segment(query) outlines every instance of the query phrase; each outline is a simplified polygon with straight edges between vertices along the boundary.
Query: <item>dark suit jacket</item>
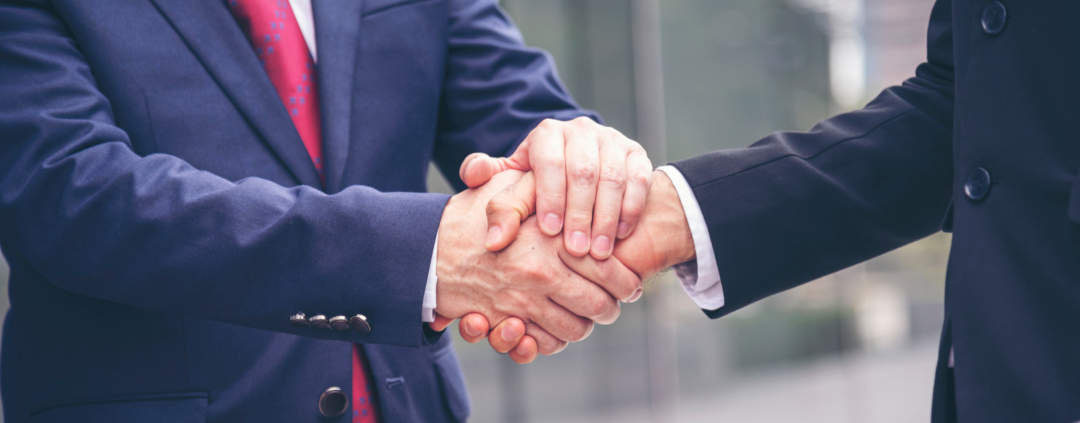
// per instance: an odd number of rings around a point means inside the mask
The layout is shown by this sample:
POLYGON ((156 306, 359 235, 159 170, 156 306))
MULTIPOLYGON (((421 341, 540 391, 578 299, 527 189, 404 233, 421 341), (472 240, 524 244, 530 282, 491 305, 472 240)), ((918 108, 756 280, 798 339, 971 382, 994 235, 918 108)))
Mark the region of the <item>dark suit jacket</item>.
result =
POLYGON ((1080 118, 1080 24, 1080 3, 1039 0, 1002 0, 1008 13, 1003 31, 991 36, 982 23, 989 0, 939 0, 933 9, 928 35, 928 61, 917 69, 915 77, 884 91, 864 109, 830 118, 806 133, 775 133, 746 149, 711 153, 673 164, 685 175, 702 207, 714 246, 727 305, 708 315, 718 318, 762 298, 879 255, 945 228, 954 231, 946 289, 946 320, 942 336, 934 398, 933 422, 1075 422, 1080 420, 1080 302, 1080 144, 1075 131, 1080 118), (990 191, 980 201, 965 193, 965 184, 979 167, 991 175, 990 191), (955 347, 956 369, 947 368, 950 347, 955 347))
POLYGON ((505 155, 543 118, 568 119, 583 115, 560 84, 548 55, 524 46, 519 33, 493 0, 314 0, 326 181, 321 183, 300 139, 252 49, 221 0, 1 0, 0 17, 0 241, 11 268, 9 312, 3 333, 2 388, 6 421, 304 422, 349 421, 322 418, 317 409, 318 396, 330 386, 350 387, 350 343, 363 343, 385 421, 437 422, 464 419, 470 411, 463 379, 448 337, 425 336, 420 310, 435 237, 447 195, 423 194, 428 163, 433 159, 460 189, 456 168, 469 152, 505 155), (331 316, 365 314, 373 328, 369 335, 290 326, 289 316, 298 312, 331 316))

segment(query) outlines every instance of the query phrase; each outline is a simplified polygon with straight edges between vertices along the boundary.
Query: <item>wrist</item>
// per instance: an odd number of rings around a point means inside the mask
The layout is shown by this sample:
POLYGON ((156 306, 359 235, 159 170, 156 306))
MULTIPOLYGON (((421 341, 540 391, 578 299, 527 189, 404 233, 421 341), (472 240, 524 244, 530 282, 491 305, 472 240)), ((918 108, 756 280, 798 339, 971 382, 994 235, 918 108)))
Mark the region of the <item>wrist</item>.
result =
POLYGON ((649 202, 654 208, 657 218, 657 222, 662 229, 653 237, 656 243, 657 251, 663 254, 665 258, 663 268, 693 260, 696 255, 696 251, 691 231, 681 201, 673 183, 664 171, 654 171, 653 183, 649 193, 649 202))

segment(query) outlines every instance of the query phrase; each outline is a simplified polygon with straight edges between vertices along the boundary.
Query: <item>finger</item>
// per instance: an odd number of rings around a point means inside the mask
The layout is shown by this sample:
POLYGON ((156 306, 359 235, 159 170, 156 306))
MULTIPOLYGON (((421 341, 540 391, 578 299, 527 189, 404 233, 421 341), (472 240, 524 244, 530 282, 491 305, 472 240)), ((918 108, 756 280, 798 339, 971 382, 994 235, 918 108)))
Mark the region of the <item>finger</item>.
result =
POLYGON ((484 153, 473 153, 465 159, 459 171, 459 176, 466 185, 471 188, 475 188, 488 182, 495 174, 512 169, 519 170, 513 161, 508 158, 493 158, 484 153))
POLYGON ((528 337, 532 337, 536 342, 538 354, 551 355, 562 351, 569 343, 559 339, 545 330, 537 324, 529 321, 526 325, 526 333, 528 337))
POLYGON ((500 353, 506 353, 512 350, 522 339, 526 333, 525 323, 521 319, 514 317, 510 317, 497 324, 488 336, 488 342, 494 350, 500 353))
MULTIPOLYGON (((539 305, 533 313, 533 322, 558 339, 569 342, 576 342, 585 339, 591 331, 593 321, 568 310, 558 303, 550 299, 544 304, 539 305)), ((612 301, 613 304, 618 304, 612 301)))
POLYGON ((428 324, 431 329, 437 332, 442 332, 448 326, 453 322, 453 319, 442 316, 437 313, 434 313, 434 321, 429 323, 428 324))
POLYGON ((530 144, 529 151, 529 165, 536 174, 537 185, 536 189, 537 201, 536 208, 541 231, 547 235, 552 236, 556 235, 562 230, 565 208, 566 191, 565 142, 562 129, 564 123, 548 119, 542 122, 530 134, 526 140, 530 144))
POLYGON ((599 153, 599 162, 600 170, 593 210, 591 256, 596 259, 601 260, 609 258, 613 250, 616 232, 620 217, 620 209, 622 205, 626 188, 628 146, 620 142, 621 134, 612 129, 602 136, 599 153))
MULTIPOLYGON (((612 297, 621 301, 630 302, 635 296, 639 296, 643 286, 641 278, 614 256, 600 262, 590 257, 578 258, 560 250, 559 255, 565 265, 581 277, 590 281, 597 287, 605 291, 612 297)), ((574 288, 565 288, 559 291, 572 291, 574 288)), ((571 295, 583 295, 581 294, 567 293, 571 295)), ((599 323, 603 322, 593 319, 599 323)))
POLYGON ((488 250, 493 252, 502 250, 516 238, 521 222, 533 214, 535 207, 535 176, 534 172, 530 172, 492 198, 487 205, 486 210, 488 221, 488 232, 485 242, 485 246, 488 250))
POLYGON ((597 145, 597 132, 588 128, 575 125, 567 128, 566 143, 566 171, 567 183, 565 220, 563 233, 565 246, 572 254, 579 257, 588 254, 591 242, 590 238, 594 201, 596 196, 599 171, 599 149, 597 145))
POLYGON ((489 322, 484 316, 478 313, 469 313, 461 318, 459 324, 459 334, 466 342, 475 343, 485 338, 489 332, 489 322))
MULTIPOLYGON (((616 320, 622 310, 618 301, 602 287, 598 284, 574 274, 573 280, 564 282, 555 290, 550 295, 551 300, 573 314, 597 323, 610 324, 616 320)), ((576 342, 580 339, 561 338, 560 339, 576 342)))
POLYGON ((626 193, 623 199, 617 236, 620 240, 627 237, 633 232, 641 218, 647 199, 647 195, 652 183, 653 166, 645 151, 639 147, 632 148, 627 158, 627 182, 626 193))
POLYGON ((495 174, 494 169, 495 166, 491 163, 492 158, 484 153, 473 153, 466 157, 461 166, 459 172, 459 176, 464 183, 470 188, 474 188, 484 184, 495 174))
POLYGON ((533 337, 526 335, 516 347, 508 353, 512 360, 519 364, 527 364, 532 362, 537 357, 538 351, 537 341, 533 337))

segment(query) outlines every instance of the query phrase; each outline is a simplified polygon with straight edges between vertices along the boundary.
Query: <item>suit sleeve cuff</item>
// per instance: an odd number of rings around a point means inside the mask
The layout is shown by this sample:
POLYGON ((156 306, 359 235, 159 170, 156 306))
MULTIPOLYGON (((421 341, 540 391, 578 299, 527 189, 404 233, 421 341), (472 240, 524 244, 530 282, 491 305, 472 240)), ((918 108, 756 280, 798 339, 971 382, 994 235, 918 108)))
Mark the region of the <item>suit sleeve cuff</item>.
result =
POLYGON ((436 233, 435 243, 432 254, 422 305, 422 321, 426 323, 434 322, 434 311, 437 306, 436 298, 437 278, 436 271, 438 240, 438 233, 436 233))
POLYGON ((696 259, 691 261, 674 266, 682 287, 691 299, 701 308, 705 310, 716 310, 724 306, 724 295, 712 243, 706 222, 697 200, 690 186, 679 170, 672 166, 661 166, 657 170, 664 172, 672 182, 677 192, 693 237, 695 248, 696 259))

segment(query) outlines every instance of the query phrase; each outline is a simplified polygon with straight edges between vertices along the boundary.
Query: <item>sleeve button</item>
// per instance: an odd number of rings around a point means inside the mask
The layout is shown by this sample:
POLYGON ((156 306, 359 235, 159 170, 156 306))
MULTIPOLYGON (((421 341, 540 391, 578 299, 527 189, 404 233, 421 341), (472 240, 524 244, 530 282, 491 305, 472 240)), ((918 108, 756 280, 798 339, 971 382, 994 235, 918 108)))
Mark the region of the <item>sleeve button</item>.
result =
POLYGON ((295 326, 307 327, 309 323, 304 313, 298 313, 290 317, 290 323, 295 326))
POLYGON ((371 332, 371 326, 366 317, 362 314, 358 314, 349 319, 349 322, 353 329, 362 334, 367 334, 371 332))
POLYGON ((319 314, 311 317, 309 321, 310 327, 317 329, 322 330, 328 329, 330 327, 329 323, 327 319, 324 315, 319 314))
POLYGON ((329 319, 329 324, 332 329, 336 331, 344 331, 349 330, 351 326, 348 320, 345 316, 338 315, 329 319))

